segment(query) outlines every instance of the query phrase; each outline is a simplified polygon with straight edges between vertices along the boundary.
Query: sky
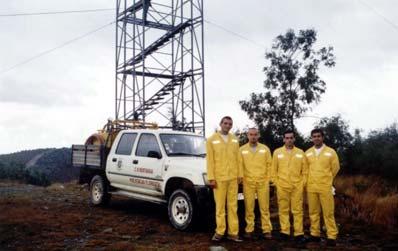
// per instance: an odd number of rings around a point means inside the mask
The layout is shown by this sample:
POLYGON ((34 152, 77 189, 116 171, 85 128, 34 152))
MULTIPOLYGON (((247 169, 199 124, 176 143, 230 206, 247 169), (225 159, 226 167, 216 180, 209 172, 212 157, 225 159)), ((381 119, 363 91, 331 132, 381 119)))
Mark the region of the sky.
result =
MULTIPOLYGON (((265 76, 262 70, 266 63, 264 56, 266 50, 270 49, 274 38, 291 28, 295 30, 313 28, 318 32, 318 46, 333 46, 336 57, 336 67, 329 69, 321 69, 319 74, 327 84, 327 89, 319 104, 297 121, 297 128, 306 135, 317 121, 317 117, 328 117, 339 113, 349 124, 351 129, 360 128, 365 135, 371 130, 383 128, 398 121, 397 81, 398 77, 398 32, 397 1, 389 0, 281 0, 277 1, 265 0, 230 1, 225 0, 204 0, 204 19, 216 24, 205 23, 206 131, 213 132, 222 116, 231 115, 234 120, 234 130, 254 125, 240 108, 238 102, 249 97, 250 93, 264 91, 263 84, 265 76), (220 91, 214 92, 216 86, 220 91)), ((36 0, 15 0, 2 2, 0 15, 0 154, 35 148, 62 147, 83 143, 88 136, 103 126, 107 119, 114 116, 114 61, 115 25, 109 25, 98 31, 27 62, 31 58, 114 21, 114 11, 32 16, 1 16, 5 14, 115 8, 115 1, 106 0, 64 1, 36 0)))

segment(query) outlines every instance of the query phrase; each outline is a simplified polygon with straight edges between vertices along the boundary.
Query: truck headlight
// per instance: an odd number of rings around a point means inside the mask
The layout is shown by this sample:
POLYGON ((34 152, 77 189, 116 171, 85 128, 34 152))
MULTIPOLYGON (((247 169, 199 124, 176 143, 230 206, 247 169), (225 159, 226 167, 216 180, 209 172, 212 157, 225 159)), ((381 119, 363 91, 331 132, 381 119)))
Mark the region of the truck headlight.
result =
POLYGON ((204 173, 202 174, 205 185, 209 185, 210 184, 208 178, 207 173, 204 173))

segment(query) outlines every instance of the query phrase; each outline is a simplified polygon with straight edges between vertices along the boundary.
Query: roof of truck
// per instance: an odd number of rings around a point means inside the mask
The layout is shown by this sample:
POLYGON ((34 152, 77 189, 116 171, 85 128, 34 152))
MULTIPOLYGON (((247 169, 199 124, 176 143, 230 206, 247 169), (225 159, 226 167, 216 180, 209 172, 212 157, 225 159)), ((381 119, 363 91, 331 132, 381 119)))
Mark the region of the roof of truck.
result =
POLYGON ((140 133, 144 133, 163 134, 174 134, 191 135, 200 136, 204 137, 204 136, 198 133, 191 132, 185 131, 180 131, 169 129, 123 129, 125 130, 121 130, 121 132, 129 132, 140 133))

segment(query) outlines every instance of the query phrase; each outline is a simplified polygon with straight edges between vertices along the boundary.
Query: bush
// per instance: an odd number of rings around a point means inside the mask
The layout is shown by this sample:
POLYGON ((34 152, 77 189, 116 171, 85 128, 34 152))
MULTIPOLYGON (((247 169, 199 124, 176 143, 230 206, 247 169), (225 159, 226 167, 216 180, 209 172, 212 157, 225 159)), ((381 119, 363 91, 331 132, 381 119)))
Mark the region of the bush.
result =
POLYGON ((341 165, 341 169, 340 173, 344 174, 357 175, 363 174, 370 175, 375 175, 389 180, 398 181, 398 125, 395 123, 385 129, 375 130, 371 131, 367 137, 362 137, 360 129, 356 129, 353 137, 350 133, 348 123, 339 115, 328 118, 323 118, 314 126, 323 129, 325 133, 325 143, 335 149, 340 159, 341 165))
POLYGON ((337 194, 336 197, 336 214, 354 220, 365 222, 371 225, 377 225, 392 229, 396 229, 398 226, 398 192, 397 187, 390 184, 378 177, 372 176, 341 176, 336 178, 335 185, 337 194))
POLYGON ((396 123, 384 129, 371 132, 367 138, 363 139, 355 137, 354 143, 351 147, 350 156, 347 157, 350 161, 347 166, 352 166, 353 173, 370 174, 376 175, 391 180, 398 180, 398 127, 396 123))
POLYGON ((51 185, 51 183, 47 175, 38 169, 38 167, 33 166, 30 168, 25 170, 25 181, 29 184, 41 186, 47 186, 51 185))

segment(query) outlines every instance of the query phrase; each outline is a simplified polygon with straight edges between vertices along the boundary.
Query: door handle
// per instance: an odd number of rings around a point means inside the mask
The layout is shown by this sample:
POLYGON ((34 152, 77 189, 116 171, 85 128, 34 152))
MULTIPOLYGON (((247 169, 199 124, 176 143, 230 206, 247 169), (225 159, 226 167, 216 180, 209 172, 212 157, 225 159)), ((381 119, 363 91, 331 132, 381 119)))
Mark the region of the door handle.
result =
POLYGON ((112 158, 112 162, 116 162, 117 160, 117 158, 112 158))
POLYGON ((138 160, 133 160, 133 164, 138 164, 138 160))

